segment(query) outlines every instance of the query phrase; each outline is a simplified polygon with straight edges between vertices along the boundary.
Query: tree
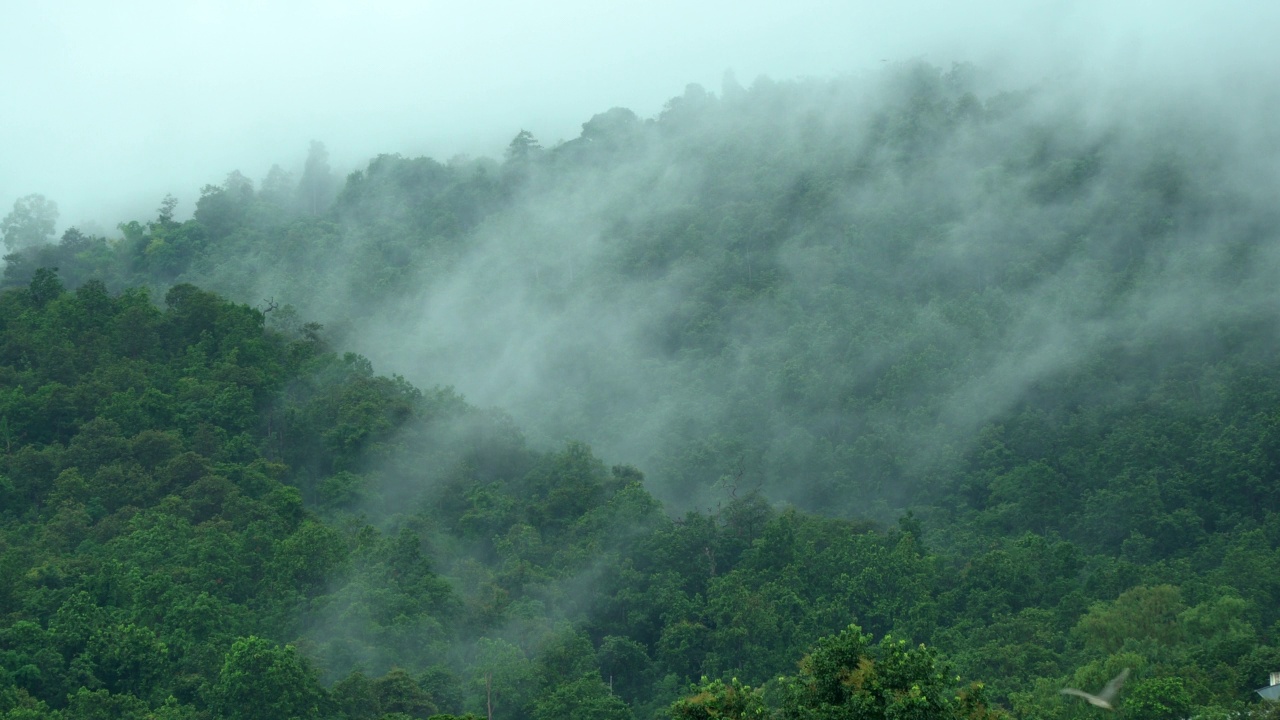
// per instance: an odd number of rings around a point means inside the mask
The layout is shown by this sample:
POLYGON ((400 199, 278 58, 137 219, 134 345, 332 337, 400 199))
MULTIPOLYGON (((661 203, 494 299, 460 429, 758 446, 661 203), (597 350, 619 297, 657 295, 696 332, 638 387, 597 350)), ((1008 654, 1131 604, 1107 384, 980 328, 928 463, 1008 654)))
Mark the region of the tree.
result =
POLYGON ((249 636, 236 641, 226 654, 215 690, 220 711, 232 720, 272 720, 280 718, 319 718, 323 693, 312 671, 292 646, 279 647, 265 639, 249 636))
POLYGON ((78 228, 73 227, 67 229, 61 237, 59 244, 60 249, 64 250, 72 254, 84 251, 94 246, 100 239, 96 238, 91 235, 87 235, 78 228))
POLYGON ((543 150, 531 132, 522 129, 512 140, 505 151, 505 157, 508 162, 523 162, 531 159, 543 150))
POLYGON ((529 712, 537 684, 534 666, 515 645, 500 639, 480 638, 478 656, 473 668, 472 692, 469 706, 479 714, 491 717, 518 716, 529 712))
POLYGON ((381 709, 379 705, 379 693, 373 681, 357 670, 335 684, 330 691, 330 697, 335 706, 349 720, 372 720, 379 716, 381 709))
POLYGON ((582 125, 581 137, 594 141, 619 141, 625 139, 638 130, 640 122, 633 110, 621 107, 615 107, 603 113, 598 113, 582 125))
POLYGON ((607 677, 612 690, 629 702, 635 702, 643 698, 647 677, 652 663, 643 645, 629 638, 611 635, 604 638, 598 652, 598 660, 602 676, 607 677))
POLYGON ((1153 641, 1159 645, 1171 646, 1182 639, 1183 627, 1178 622, 1179 616, 1185 609, 1179 588, 1169 585, 1137 586, 1124 592, 1112 603, 1095 603, 1080 620, 1073 632, 1082 638, 1087 648, 1115 654, 1130 642, 1153 641))
POLYGON ((171 228, 178 224, 174 218, 174 212, 178 204, 178 199, 171 194, 166 194, 162 201, 158 211, 156 224, 162 228, 171 228))
POLYGON ((1142 680, 1133 683, 1126 690, 1120 712, 1122 717, 1137 720, 1172 720, 1188 717, 1193 705, 1191 696, 1182 679, 1177 677, 1161 677, 1142 680))
POLYGON ((35 273, 28 287, 29 296, 34 305, 41 308, 64 293, 65 289, 57 274, 57 268, 40 268, 35 273))
POLYGON ((417 718, 425 718, 437 713, 438 708, 429 696, 403 668, 392 668, 385 676, 372 683, 382 713, 400 713, 417 718))
POLYGON ((318 215, 328 207, 336 192, 336 185, 330 169, 328 152, 323 141, 311 141, 302 177, 298 187, 298 197, 304 212, 311 215, 318 215))
POLYGON ((632 711, 621 698, 613 694, 596 673, 591 672, 571 682, 559 684, 536 702, 533 714, 534 720, 632 720, 632 711))
POLYGON ((292 174, 277 165, 272 165, 267 174, 260 184, 259 197, 281 208, 289 207, 289 200, 296 185, 292 174))
POLYGON ((109 690, 119 693, 145 696, 163 677, 166 671, 168 648, 150 629, 130 624, 117 624, 102 629, 91 637, 88 644, 88 653, 94 659, 98 676, 109 690))
POLYGON ((960 717, 962 712, 969 717, 986 717, 987 711, 979 696, 974 702, 959 704, 947 681, 950 677, 949 667, 933 650, 922 645, 913 648, 905 641, 886 636, 875 647, 855 624, 840 633, 821 639, 800 663, 800 673, 795 677, 780 680, 785 696, 781 716, 785 718, 843 717, 916 719, 960 717))
POLYGON ((17 251, 33 246, 48 243, 54 234, 59 214, 57 205, 40 194, 31 194, 15 201, 13 209, 0 223, 0 231, 3 235, 3 241, 10 251, 17 251))
POLYGON ((207 232, 214 241, 219 241, 232 233, 244 224, 253 196, 251 183, 237 172, 233 172, 222 186, 206 185, 202 190, 193 217, 207 232))
POLYGON ((670 706, 671 717, 675 720, 754 720, 765 715, 766 705, 762 691, 743 684, 735 677, 727 684, 720 680, 709 680, 704 676, 701 683, 689 687, 693 694, 677 701, 670 706))

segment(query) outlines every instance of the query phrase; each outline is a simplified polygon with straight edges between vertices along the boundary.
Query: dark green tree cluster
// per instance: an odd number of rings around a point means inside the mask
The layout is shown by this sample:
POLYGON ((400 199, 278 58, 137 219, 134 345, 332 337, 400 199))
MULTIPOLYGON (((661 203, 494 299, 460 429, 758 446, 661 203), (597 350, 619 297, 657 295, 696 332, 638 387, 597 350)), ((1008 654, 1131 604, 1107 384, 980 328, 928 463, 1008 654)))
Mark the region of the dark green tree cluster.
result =
MULTIPOLYGON (((855 703, 863 712, 984 713, 997 701, 1020 713, 1073 717, 1057 688, 1099 686, 1122 666, 1135 668, 1126 695, 1134 717, 1171 717, 1207 707, 1235 708, 1276 661, 1273 514, 1256 504, 1209 529, 1201 542, 1165 546, 1134 531, 1117 546, 1095 532, 1070 529, 1072 495, 1065 495, 1038 533, 1031 510, 1000 508, 977 491, 1013 493, 1057 472, 1046 457, 1018 460, 1033 444, 1010 422, 977 445, 949 510, 904 517, 896 530, 784 509, 728 483, 719 508, 672 518, 663 513, 634 468, 604 465, 584 444, 539 453, 499 414, 475 410, 446 388, 422 392, 398 377, 378 377, 364 357, 331 353, 313 324, 284 333, 267 329, 263 313, 186 285, 174 286, 159 307, 140 289, 112 295, 94 281, 68 293, 55 272, 40 269, 27 287, 0 295, 4 401, 3 541, 0 646, 5 712, 193 717, 363 717, 497 712, 537 718, 577 713, 646 717, 663 709, 700 676, 712 679, 679 713, 702 712, 709 698, 756 707, 753 692, 717 677, 774 687, 767 712, 824 713, 855 703), (941 675, 905 641, 884 641, 874 653, 858 633, 823 642, 854 649, 813 651, 789 681, 793 660, 852 620, 880 635, 931 640, 966 676, 989 678, 987 686, 951 696, 950 670, 941 675), (880 674, 901 664, 913 685, 880 674)), ((1239 397, 1240 427, 1261 416, 1239 397)), ((1184 443, 1179 451, 1199 459, 1201 445, 1184 443)), ((1215 486, 1195 485, 1212 502, 1215 486)))
MULTIPOLYGON (((80 717, 142 717, 153 711, 174 717, 195 717, 196 708, 223 703, 220 680, 240 663, 231 646, 256 632, 286 641, 277 622, 288 613, 282 591, 305 595, 315 590, 296 581, 300 569, 285 548, 312 533, 306 560, 323 576, 347 555, 337 534, 315 536, 297 490, 281 483, 285 468, 260 453, 262 418, 286 377, 300 372, 287 339, 264 331, 262 314, 187 286, 174 286, 159 308, 142 289, 114 295, 92 280, 68 293, 55 273, 41 268, 26 289, 0 294, 4 315, 0 356, 5 393, 0 409, 4 431, 2 551, 6 581, 0 605, 0 683, 8 707, 80 717)), ((297 694, 319 693, 318 680, 306 661, 270 642, 266 653, 283 653, 269 683, 304 681, 297 694)))

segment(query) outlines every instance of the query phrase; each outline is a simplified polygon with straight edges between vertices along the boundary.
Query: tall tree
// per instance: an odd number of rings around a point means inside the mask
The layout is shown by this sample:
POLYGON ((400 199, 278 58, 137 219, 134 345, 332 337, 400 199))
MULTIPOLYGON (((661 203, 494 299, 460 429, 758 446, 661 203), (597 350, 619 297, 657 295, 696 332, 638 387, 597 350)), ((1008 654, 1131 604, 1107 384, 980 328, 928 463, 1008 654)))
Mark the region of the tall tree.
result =
POLYGON ((529 160, 541 152, 543 148, 531 132, 522 129, 510 142, 505 152, 505 159, 510 162, 521 162, 529 160))
POLYGON ((298 195, 301 206, 305 212, 311 215, 317 215, 326 209, 336 194, 336 184, 329 165, 329 155, 324 143, 320 141, 311 141, 302 177, 298 187, 298 195))
POLYGON ((0 232, 3 236, 4 243, 11 252, 37 245, 48 243, 54 234, 59 214, 56 203, 39 194, 31 194, 16 200, 12 210, 0 223, 0 232))
POLYGON ((259 196, 264 199, 282 208, 289 207, 289 200, 296 185, 293 174, 285 170, 278 165, 272 165, 266 176, 260 184, 259 196))

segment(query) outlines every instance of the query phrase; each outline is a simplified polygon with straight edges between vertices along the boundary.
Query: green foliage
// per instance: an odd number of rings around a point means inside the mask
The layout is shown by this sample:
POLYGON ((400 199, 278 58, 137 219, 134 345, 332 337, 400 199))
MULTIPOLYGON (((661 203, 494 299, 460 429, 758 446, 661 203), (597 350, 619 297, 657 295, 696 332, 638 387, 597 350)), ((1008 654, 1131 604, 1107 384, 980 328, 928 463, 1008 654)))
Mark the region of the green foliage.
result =
POLYGON ((709 680, 703 676, 701 683, 692 686, 690 690, 693 694, 673 703, 670 710, 671 716, 674 720, 751 720, 765 716, 766 708, 762 691, 742 684, 735 677, 729 684, 719 680, 709 680))
POLYGON ((693 694, 673 703, 669 713, 678 720, 744 720, 752 718, 950 718, 992 719, 1004 717, 1003 713, 988 706, 981 684, 952 692, 949 669, 936 652, 922 645, 912 648, 904 641, 887 636, 874 646, 855 624, 835 635, 821 638, 801 661, 798 675, 779 677, 765 688, 753 689, 734 678, 730 683, 705 679, 690 688, 693 694))
POLYGON ((557 684, 552 691, 536 702, 532 717, 536 720, 631 720, 633 713, 622 699, 614 695, 596 673, 589 673, 578 679, 557 684))
POLYGON ((1177 620, 1184 609, 1178 588, 1167 585, 1153 587, 1139 586, 1124 592, 1112 603, 1095 605, 1081 619, 1076 629, 1083 638, 1086 647, 1095 649, 1105 654, 1111 654, 1126 648, 1131 643, 1141 645, 1168 645, 1179 641, 1182 629, 1177 620))
MULTIPOLYGON (((347 573, 353 546, 341 531, 310 514, 298 489, 282 484, 283 479, 306 486, 308 467, 289 468, 274 459, 317 444, 326 427, 279 432, 280 393, 287 381, 325 388, 353 377, 325 375, 345 360, 315 353, 310 370, 297 365, 290 341, 264 328, 261 314, 185 284, 168 291, 164 311, 152 305, 146 292, 107 293, 98 283, 67 293, 53 272, 41 270, 28 289, 0 295, 0 301, 25 308, 0 328, 0 371, 15 380, 0 396, 6 504, 0 542, 0 563, 5 571, 0 656, 19 696, 71 713, 177 717, 218 707, 226 717, 327 713, 316 675, 292 647, 278 647, 299 628, 299 604, 332 591, 334 581, 347 573), (48 343, 66 334, 77 349, 56 363, 48 343)), ((371 538, 394 590, 382 603, 387 626, 440 625, 422 613, 450 614, 450 590, 433 572, 411 532, 384 541, 375 529, 371 538)), ((352 414, 331 419, 356 436, 388 432, 411 418, 423 396, 400 379, 352 414)), ((365 363, 353 379, 375 383, 365 363)), ((353 355, 344 364, 360 367, 353 355)))
POLYGON ((88 720, 145 720, 150 714, 148 704, 131 695, 114 695, 103 689, 92 692, 82 687, 74 694, 69 696, 67 706, 63 713, 64 717, 88 720))
POLYGON ((215 686, 216 705, 226 717, 235 720, 253 720, 273 718, 319 718, 324 694, 306 663, 291 646, 280 647, 264 639, 251 636, 234 641, 226 655, 215 686))
POLYGON ((1142 679, 1131 683, 1127 689, 1121 711, 1123 717, 1156 720, 1171 720, 1187 717, 1193 706, 1191 695, 1183 679, 1174 677, 1142 679))
POLYGON ((338 183, 322 143, 312 143, 300 179, 275 168, 259 188, 238 172, 203 190, 186 222, 166 196, 152 221, 124 221, 109 240, 72 228, 52 244, 57 208, 37 195, 21 199, 0 225, 8 245, 0 310, 0 711, 6 717, 467 717, 652 716, 668 706, 679 717, 1002 717, 998 702, 1026 717, 1071 720, 1092 709, 1059 694, 1062 686, 1096 688, 1131 666, 1118 711, 1133 718, 1265 716, 1243 705, 1280 661, 1280 368, 1275 364, 1273 208, 1226 170, 1274 159, 1237 157, 1220 129, 1184 122, 1105 122, 1055 98, 1056 89, 988 94, 978 72, 896 64, 870 87, 852 79, 728 85, 721 98, 693 85, 650 120, 618 107, 585 121, 580 137, 545 148, 523 130, 498 161, 380 156, 338 183), (453 371, 508 400, 520 424, 496 410, 478 411, 450 388, 420 389, 352 351, 364 349, 445 381, 453 371), (383 335, 424 306, 429 322, 383 335))
POLYGON ((385 675, 373 683, 373 690, 376 696, 377 706, 384 713, 399 713, 416 718, 426 718, 437 713, 437 708, 429 696, 407 672, 399 668, 394 668, 385 675))

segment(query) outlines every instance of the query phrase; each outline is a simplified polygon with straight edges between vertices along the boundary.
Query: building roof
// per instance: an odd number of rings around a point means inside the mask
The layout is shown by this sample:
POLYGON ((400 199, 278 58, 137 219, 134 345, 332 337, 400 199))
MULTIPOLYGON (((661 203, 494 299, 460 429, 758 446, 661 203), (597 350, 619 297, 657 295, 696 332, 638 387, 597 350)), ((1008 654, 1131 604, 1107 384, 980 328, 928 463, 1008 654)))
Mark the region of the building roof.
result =
POLYGON ((1270 686, 1261 688, 1256 690, 1259 695, 1265 699, 1270 700, 1276 700, 1280 699, 1280 685, 1272 685, 1270 686))

